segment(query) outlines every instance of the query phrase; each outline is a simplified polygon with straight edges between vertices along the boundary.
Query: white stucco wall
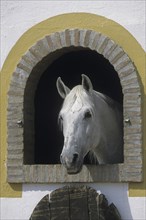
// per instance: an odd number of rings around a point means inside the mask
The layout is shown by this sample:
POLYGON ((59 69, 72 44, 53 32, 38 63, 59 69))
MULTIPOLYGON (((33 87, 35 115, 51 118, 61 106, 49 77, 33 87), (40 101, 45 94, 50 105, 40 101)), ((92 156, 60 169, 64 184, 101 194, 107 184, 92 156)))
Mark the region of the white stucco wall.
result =
MULTIPOLYGON (((145 1, 137 0, 138 1, 133 0, 129 1, 125 0, 119 1, 120 0, 108 1, 44 1, 22 1, 10 0, 12 1, 2 0, 1 5, 1 65, 2 66, 10 50, 22 34, 34 25, 50 17, 60 14, 74 12, 85 12, 92 13, 104 16, 117 22, 126 28, 136 39, 143 48, 146 49, 145 18, 145 1)), ((28 219, 34 208, 43 196, 47 194, 51 191, 64 185, 47 185, 23 184, 23 191, 22 198, 1 198, 1 219, 4 220, 16 220, 14 219, 24 220, 28 219)), ((146 204, 145 198, 138 198, 128 197, 128 184, 124 183, 116 184, 99 184, 88 184, 104 194, 105 194, 110 204, 113 201, 121 213, 123 220, 145 220, 146 218, 145 210, 146 204)))
POLYGON ((137 40, 143 48, 146 48, 145 35, 145 0, 123 0, 119 0, 109 1, 111 0, 103 1, 89 1, 83 0, 77 1, 42 1, 24 0, 18 1, 12 0, 8 1, 6 0, 2 0, 1 5, 1 49, 2 53, 1 60, 1 67, 6 57, 13 46, 20 37, 26 31, 31 27, 36 24, 50 17, 60 14, 74 12, 87 12, 96 14, 104 16, 117 22, 126 28, 137 40))

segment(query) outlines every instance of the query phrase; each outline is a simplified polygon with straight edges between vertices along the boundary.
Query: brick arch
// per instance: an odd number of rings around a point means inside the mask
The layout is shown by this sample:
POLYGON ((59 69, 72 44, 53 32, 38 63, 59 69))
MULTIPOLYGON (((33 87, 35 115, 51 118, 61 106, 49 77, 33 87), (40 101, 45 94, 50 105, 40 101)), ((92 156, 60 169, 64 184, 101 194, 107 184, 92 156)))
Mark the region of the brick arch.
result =
MULTIPOLYGON (((34 132, 33 123, 34 108, 31 101, 34 97, 36 86, 42 74, 48 65, 59 56, 69 50, 80 48, 87 48, 96 52, 104 56, 113 66, 119 77, 121 84, 124 98, 123 102, 124 146, 124 163, 122 164, 101 167, 101 166, 96 167, 98 173, 104 171, 105 177, 101 175, 94 175, 92 176, 91 171, 89 167, 84 167, 82 172, 89 172, 91 175, 80 175, 79 180, 86 181, 141 181, 142 159, 141 151, 142 147, 142 138, 141 133, 142 129, 141 120, 141 92, 136 69, 133 63, 123 49, 108 37, 102 34, 92 30, 80 29, 66 29, 66 30, 46 36, 31 47, 21 59, 16 68, 12 76, 10 87, 8 94, 8 119, 7 123, 8 127, 8 158, 7 162, 8 172, 8 181, 13 182, 44 182, 53 181, 51 175, 41 177, 42 170, 51 169, 51 167, 35 165, 25 165, 24 156, 24 152, 27 151, 27 158, 30 154, 30 161, 33 161, 33 152, 34 132), (24 137, 28 127, 31 138, 27 140, 27 138, 25 139, 27 147, 24 150, 24 137), (114 177, 109 173, 115 169, 114 177), (27 121, 23 127, 23 124, 23 123, 27 117, 27 121), (50 55, 49 63, 47 59, 45 59, 50 55), (131 169, 134 164, 135 169, 131 169), (25 112, 24 110, 25 104, 26 106, 25 112), (34 174, 30 177, 30 173, 34 174)), ((64 169, 62 168, 56 168, 54 165, 52 173, 56 169, 56 182, 58 177, 57 178, 58 169, 64 169)), ((65 176, 66 181, 74 181, 67 179, 70 177, 66 177, 65 176)), ((63 180, 59 179, 59 182, 65 181, 63 178, 63 180)))

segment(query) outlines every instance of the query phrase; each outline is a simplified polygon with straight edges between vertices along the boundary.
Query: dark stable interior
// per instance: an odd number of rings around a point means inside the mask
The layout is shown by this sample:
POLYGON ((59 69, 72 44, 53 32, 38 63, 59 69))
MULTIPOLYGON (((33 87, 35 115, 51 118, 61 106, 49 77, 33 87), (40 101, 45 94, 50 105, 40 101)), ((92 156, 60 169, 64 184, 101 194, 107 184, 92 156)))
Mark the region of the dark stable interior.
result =
MULTIPOLYGON (((41 77, 38 84, 35 96, 35 157, 35 164, 56 164, 60 163, 60 154, 62 150, 63 144, 63 137, 62 133, 59 128, 58 123, 58 114, 62 106, 63 100, 59 95, 56 88, 56 79, 60 76, 66 85, 70 88, 72 88, 76 85, 81 84, 81 74, 85 74, 91 79, 93 86, 94 90, 101 92, 109 96, 115 100, 122 104, 123 98, 122 90, 119 78, 117 73, 107 59, 106 59, 95 51, 81 49, 81 50, 69 52, 61 56, 52 63, 46 70, 41 77)), ((86 157, 84 163, 88 164, 89 162, 88 157, 86 157)))

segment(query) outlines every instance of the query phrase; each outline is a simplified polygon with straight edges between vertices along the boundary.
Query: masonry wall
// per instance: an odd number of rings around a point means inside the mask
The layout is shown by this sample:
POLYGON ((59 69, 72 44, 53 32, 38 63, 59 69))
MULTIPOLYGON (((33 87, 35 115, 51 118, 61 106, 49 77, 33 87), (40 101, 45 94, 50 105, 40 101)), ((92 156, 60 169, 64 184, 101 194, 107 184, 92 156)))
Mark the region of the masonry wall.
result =
MULTIPOLYGON (((50 17, 60 14, 74 12, 88 12, 104 16, 115 21, 125 27, 137 40, 143 49, 145 49, 145 12, 144 1, 93 1, 92 3, 87 1, 48 1, 49 2, 43 1, 2 1, 2 16, 1 14, 2 22, 2 35, 1 39, 2 43, 1 48, 2 49, 1 66, 2 66, 7 57, 9 52, 21 36, 26 31, 34 25, 50 17)), ((25 184, 17 186, 8 185, 5 178, 4 182, 2 182, 1 217, 3 220, 8 219, 28 219, 33 210, 33 209, 42 197, 56 188, 61 187, 66 184, 47 184, 43 185, 39 184, 25 184), (19 209, 15 208, 19 206, 19 209)), ((140 219, 145 219, 145 201, 144 192, 141 196, 141 185, 130 185, 127 183, 94 183, 90 184, 86 184, 105 194, 109 202, 114 202, 121 214, 124 220, 133 219, 137 220, 140 219), (129 191, 133 197, 129 196, 129 191)), ((5 164, 6 159, 3 153, 0 160, 5 164)), ((5 134, 1 134, 1 139, 5 139, 5 134)))

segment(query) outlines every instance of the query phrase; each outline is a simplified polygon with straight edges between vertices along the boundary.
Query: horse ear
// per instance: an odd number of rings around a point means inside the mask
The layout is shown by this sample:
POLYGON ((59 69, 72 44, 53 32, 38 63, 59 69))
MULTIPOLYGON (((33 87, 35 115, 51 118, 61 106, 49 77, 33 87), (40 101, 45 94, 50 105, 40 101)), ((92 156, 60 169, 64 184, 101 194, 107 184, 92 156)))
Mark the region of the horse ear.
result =
POLYGON ((89 91, 93 90, 93 87, 91 81, 88 76, 87 76, 83 74, 82 75, 82 85, 85 90, 89 91))
POLYGON ((56 84, 58 92, 63 99, 67 96, 70 91, 70 89, 66 86, 65 85, 61 79, 61 77, 58 77, 57 82, 56 80, 56 84))

